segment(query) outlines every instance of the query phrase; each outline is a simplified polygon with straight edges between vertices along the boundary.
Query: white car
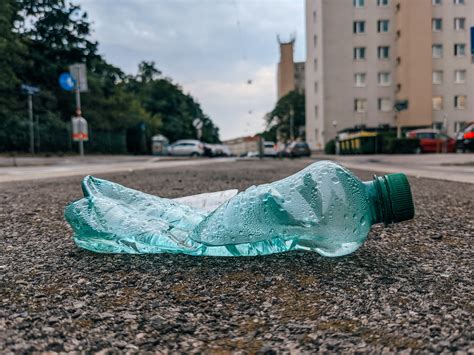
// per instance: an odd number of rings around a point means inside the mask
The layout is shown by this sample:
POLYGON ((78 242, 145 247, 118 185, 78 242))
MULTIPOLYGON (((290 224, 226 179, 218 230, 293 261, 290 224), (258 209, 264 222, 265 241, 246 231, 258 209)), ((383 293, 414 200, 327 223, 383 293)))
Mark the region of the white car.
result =
POLYGON ((178 140, 169 147, 169 155, 174 156, 189 156, 196 157, 204 155, 204 145, 198 140, 178 140))
POLYGON ((275 143, 270 141, 264 141, 264 145, 263 150, 264 156, 271 157, 275 157, 277 156, 277 152, 275 148, 275 143))

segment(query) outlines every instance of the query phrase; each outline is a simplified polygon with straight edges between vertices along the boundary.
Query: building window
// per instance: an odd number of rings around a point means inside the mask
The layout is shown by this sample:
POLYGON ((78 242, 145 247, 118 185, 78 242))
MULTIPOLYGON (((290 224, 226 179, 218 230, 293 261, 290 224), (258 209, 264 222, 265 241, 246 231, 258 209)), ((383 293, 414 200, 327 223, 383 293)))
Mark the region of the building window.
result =
POLYGON ((355 85, 357 87, 365 87, 366 85, 366 74, 364 73, 357 73, 354 75, 355 85))
POLYGON ((389 30, 389 20, 379 20, 377 23, 377 29, 379 33, 387 33, 389 30))
POLYGON ((365 0, 353 0, 353 6, 357 8, 363 8, 365 5, 365 0))
POLYGON ((457 57, 462 57, 466 55, 465 44, 455 44, 454 47, 454 55, 457 57))
POLYGON ((456 109, 463 110, 466 108, 466 101, 467 99, 465 95, 456 95, 454 98, 454 106, 456 109))
POLYGON ((442 44, 436 44, 432 45, 432 57, 435 58, 442 58, 443 54, 443 48, 442 44))
POLYGON ((378 101, 378 109, 379 111, 388 112, 392 110, 392 102, 390 98, 379 98, 378 101))
POLYGON ((459 132, 463 131, 467 126, 467 123, 464 121, 457 121, 455 122, 454 123, 454 132, 458 133, 459 132))
POLYGON ((454 29, 458 31, 463 30, 465 30, 465 18, 460 18, 454 18, 454 29))
POLYGON ((366 112, 367 100, 365 99, 355 99, 354 102, 354 111, 358 113, 361 113, 366 112))
POLYGON ((432 0, 432 5, 435 6, 440 6, 442 4, 442 0, 432 0))
POLYGON ((365 21, 354 21, 353 24, 353 32, 356 34, 361 34, 365 33, 365 21))
POLYGON ((318 119, 319 117, 319 108, 317 104, 315 107, 315 118, 318 119))
POLYGON ((432 83, 435 84, 442 84, 443 78, 443 71, 439 70, 435 71, 433 71, 432 76, 432 83))
POLYGON ((315 48, 317 45, 317 35, 314 35, 313 38, 313 42, 315 48))
POLYGON ((389 86, 391 83, 391 76, 389 72, 382 72, 378 73, 378 85, 383 86, 389 86))
MULTIPOLYGON (((432 127, 433 129, 438 130, 442 130, 444 126, 444 123, 442 122, 433 122, 432 127)), ((430 133, 422 133, 417 136, 421 139, 428 139, 426 138, 432 139, 434 136, 434 134, 430 133)))
POLYGON ((377 6, 381 6, 385 7, 389 5, 389 0, 377 0, 377 6))
POLYGON ((453 0, 454 5, 465 5, 465 0, 453 0))
POLYGON ((432 18, 432 30, 436 32, 441 31, 442 31, 442 19, 438 18, 434 18, 433 20, 432 18))
POLYGON ((438 111, 443 109, 443 97, 441 96, 436 96, 432 98, 433 110, 437 110, 438 111))
POLYGON ((355 47, 354 50, 354 59, 357 60, 365 60, 366 56, 366 48, 364 47, 355 47))
POLYGON ((455 80, 454 78, 455 83, 460 84, 465 83, 466 81, 466 70, 455 70, 455 76, 454 74, 455 80))
POLYGON ((389 59, 390 47, 388 46, 379 46, 378 49, 378 58, 381 59, 389 59))
POLYGON ((315 82, 314 85, 314 92, 317 93, 318 93, 318 82, 315 82))
POLYGON ((316 23, 317 15, 316 11, 313 11, 313 22, 316 23))

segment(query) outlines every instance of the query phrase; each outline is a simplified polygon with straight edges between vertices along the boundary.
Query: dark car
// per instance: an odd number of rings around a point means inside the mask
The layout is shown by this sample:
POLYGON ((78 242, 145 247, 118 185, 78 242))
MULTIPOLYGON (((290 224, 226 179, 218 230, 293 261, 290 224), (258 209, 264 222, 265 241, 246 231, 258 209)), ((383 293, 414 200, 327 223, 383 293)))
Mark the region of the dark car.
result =
POLYGON ((310 148, 306 142, 293 142, 288 146, 286 150, 286 154, 290 157, 309 157, 311 154, 310 148))
POLYGON ((416 153, 434 153, 449 152, 447 153, 455 152, 455 147, 456 141, 452 138, 446 135, 441 133, 437 130, 431 129, 421 129, 417 130, 414 130, 406 133, 408 138, 418 138, 420 142, 416 153))
POLYGON ((456 146, 456 150, 459 151, 465 152, 470 151, 474 151, 474 123, 473 123, 469 125, 464 129, 464 130, 457 135, 456 146))

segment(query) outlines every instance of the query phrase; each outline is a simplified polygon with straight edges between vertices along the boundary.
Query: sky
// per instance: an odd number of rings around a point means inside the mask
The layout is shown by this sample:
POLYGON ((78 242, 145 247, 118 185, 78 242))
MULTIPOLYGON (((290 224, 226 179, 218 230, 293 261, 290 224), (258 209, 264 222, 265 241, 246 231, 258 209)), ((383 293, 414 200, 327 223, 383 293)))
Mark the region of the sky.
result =
POLYGON ((99 52, 111 63, 119 67, 128 74, 136 74, 139 61, 154 61, 164 76, 169 77, 197 100, 205 112, 219 128, 221 139, 228 139, 257 133, 265 129, 264 114, 272 110, 276 102, 276 68, 279 58, 277 35, 286 41, 292 33, 296 33, 295 61, 304 61, 305 40, 304 25, 304 0, 77 0, 83 9, 87 12, 92 23, 92 39, 99 41, 99 52))

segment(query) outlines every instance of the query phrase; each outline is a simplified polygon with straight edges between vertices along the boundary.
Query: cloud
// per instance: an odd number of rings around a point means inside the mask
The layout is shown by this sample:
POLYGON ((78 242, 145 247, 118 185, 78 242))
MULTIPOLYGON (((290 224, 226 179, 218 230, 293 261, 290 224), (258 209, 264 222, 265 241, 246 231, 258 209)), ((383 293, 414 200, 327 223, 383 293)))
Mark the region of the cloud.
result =
POLYGON ((261 0, 257 1, 233 0, 78 0, 83 9, 87 11, 93 23, 93 37, 99 41, 99 50, 107 60, 128 73, 135 73, 139 62, 143 60, 154 60, 164 75, 172 78, 201 103, 203 109, 220 128, 222 139, 259 132, 263 126, 263 115, 271 110, 276 100, 276 67, 279 57, 276 35, 288 36, 292 32, 297 31, 296 59, 304 60, 304 0, 261 0), (254 82, 250 85, 246 84, 249 78, 254 82))

